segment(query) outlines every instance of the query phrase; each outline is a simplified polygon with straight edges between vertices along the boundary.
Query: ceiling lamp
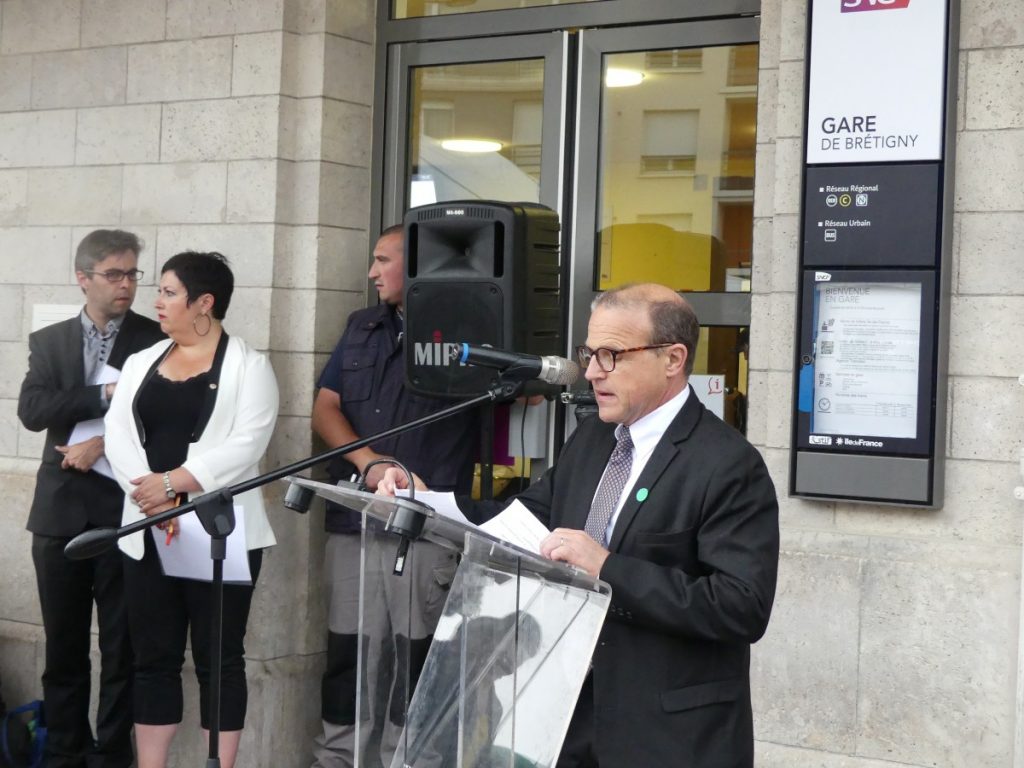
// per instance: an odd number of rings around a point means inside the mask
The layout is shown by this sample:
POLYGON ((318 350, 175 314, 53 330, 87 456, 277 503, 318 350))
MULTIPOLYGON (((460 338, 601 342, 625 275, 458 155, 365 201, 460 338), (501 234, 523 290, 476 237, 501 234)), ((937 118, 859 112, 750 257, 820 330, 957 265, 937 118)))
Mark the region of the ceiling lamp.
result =
POLYGON ((441 141, 442 148, 449 151, 468 153, 487 153, 499 151, 502 147, 501 142, 493 140, 479 139, 456 138, 454 139, 446 139, 441 141))
POLYGON ((610 88, 635 86, 639 84, 643 81, 645 76, 643 72, 638 70, 610 67, 606 70, 605 79, 605 85, 610 88))

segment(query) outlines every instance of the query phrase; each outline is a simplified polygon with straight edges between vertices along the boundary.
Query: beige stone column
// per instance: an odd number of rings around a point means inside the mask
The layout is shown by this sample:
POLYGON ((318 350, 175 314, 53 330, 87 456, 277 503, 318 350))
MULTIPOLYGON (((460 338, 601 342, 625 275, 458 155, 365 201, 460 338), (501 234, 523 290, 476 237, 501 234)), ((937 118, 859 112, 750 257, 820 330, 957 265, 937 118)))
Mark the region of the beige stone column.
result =
MULTIPOLYGON (((148 243, 140 264, 147 274, 135 308, 152 316, 154 275, 169 256, 182 249, 220 250, 230 258, 237 287, 226 327, 270 354, 282 393, 280 418, 265 464, 269 469, 306 456, 315 449, 308 425, 315 376, 336 340, 348 313, 364 305, 368 262, 369 160, 375 1, 367 0, 6 0, 0 4, 0 480, 5 492, 0 508, 0 552, 7 574, 0 587, 0 658, 5 696, 11 703, 38 696, 43 644, 25 521, 43 440, 18 425, 15 403, 26 366, 32 307, 40 303, 80 304, 72 269, 74 246, 93 227, 121 227, 138 232, 148 243)), ((266 490, 279 543, 266 556, 246 639, 251 704, 239 764, 250 766, 302 765, 319 720, 319 676, 327 633, 321 604, 322 510, 301 517, 279 508, 280 485, 266 490)), ((187 710, 172 764, 197 765, 206 753, 196 734, 198 695, 189 662, 185 673, 187 710)))

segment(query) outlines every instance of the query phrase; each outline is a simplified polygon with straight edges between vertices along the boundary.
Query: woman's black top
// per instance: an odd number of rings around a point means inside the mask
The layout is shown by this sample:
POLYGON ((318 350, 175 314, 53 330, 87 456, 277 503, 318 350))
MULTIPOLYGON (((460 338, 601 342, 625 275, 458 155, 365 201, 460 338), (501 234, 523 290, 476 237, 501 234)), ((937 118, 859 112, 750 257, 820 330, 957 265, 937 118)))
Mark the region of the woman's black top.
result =
POLYGON ((159 473, 179 468, 186 460, 189 447, 210 382, 210 372, 205 372, 183 381, 167 380, 157 370, 144 384, 137 401, 138 414, 144 428, 145 440, 144 446, 151 471, 159 473))

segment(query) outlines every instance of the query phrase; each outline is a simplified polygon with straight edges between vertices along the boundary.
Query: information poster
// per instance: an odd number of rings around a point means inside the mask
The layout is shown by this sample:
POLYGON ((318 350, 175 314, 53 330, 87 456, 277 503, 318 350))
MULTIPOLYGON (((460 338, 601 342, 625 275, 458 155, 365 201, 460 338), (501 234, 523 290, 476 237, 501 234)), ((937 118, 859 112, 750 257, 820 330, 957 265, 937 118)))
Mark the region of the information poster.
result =
POLYGON ((719 418, 724 420, 725 391, 724 376, 720 375, 704 375, 692 374, 689 378, 689 382, 693 388, 702 404, 719 418))
MULTIPOLYGON (((815 284, 815 312, 813 405, 811 427, 812 433, 913 439, 917 437, 922 288, 920 283, 876 283, 823 282, 815 284)), ((874 447, 862 438, 838 438, 836 444, 848 447, 874 447)))

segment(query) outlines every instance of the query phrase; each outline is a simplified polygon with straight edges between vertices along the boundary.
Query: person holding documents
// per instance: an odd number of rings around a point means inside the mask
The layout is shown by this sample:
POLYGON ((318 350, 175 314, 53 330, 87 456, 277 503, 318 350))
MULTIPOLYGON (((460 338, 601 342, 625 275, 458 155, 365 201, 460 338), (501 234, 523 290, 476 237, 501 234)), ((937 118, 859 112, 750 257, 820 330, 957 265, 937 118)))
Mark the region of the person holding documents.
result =
MULTIPOLYGON (((557 765, 561 768, 635 768, 639 766, 685 766, 689 768, 751 768, 754 758, 749 676, 750 645, 766 631, 775 591, 779 548, 778 508, 774 487, 760 454, 737 432, 702 406, 689 384, 700 328, 692 309, 677 293, 661 285, 641 284, 609 290, 595 300, 585 344, 576 350, 596 396, 599 418, 584 420, 569 439, 556 465, 517 498, 552 530, 540 545, 543 556, 571 564, 607 582, 613 588, 611 605, 557 765)), ((495 515, 497 505, 461 499, 460 503, 469 518, 478 521, 495 515)), ((389 469, 377 492, 392 493, 405 479, 389 469)))
MULTIPOLYGON (((237 337, 229 337, 222 325, 233 291, 233 276, 222 254, 187 252, 175 255, 163 265, 155 307, 161 327, 170 338, 128 358, 106 419, 107 455, 125 494, 122 525, 163 511, 201 493, 215 490, 255 476, 273 431, 278 409, 278 388, 269 360, 237 337)), ((134 707, 138 768, 163 768, 183 710, 181 672, 188 630, 201 694, 201 725, 207 729, 212 595, 210 581, 164 576, 158 549, 185 545, 176 535, 185 518, 172 520, 161 532, 154 528, 121 539, 131 636, 136 658, 134 707)), ((220 760, 225 768, 233 766, 243 726, 247 702, 243 641, 254 587, 261 566, 263 549, 275 543, 259 489, 235 497, 242 523, 235 533, 244 535, 252 583, 224 586, 223 655, 220 760)), ((209 556, 208 540, 195 554, 198 561, 209 556)))
POLYGON ((135 234, 118 230, 95 230, 80 241, 75 254, 75 277, 85 297, 85 306, 77 316, 41 329, 29 335, 29 368, 20 391, 17 414, 27 430, 47 432, 27 528, 32 534, 32 550, 46 642, 42 682, 48 730, 45 759, 49 768, 120 768, 131 765, 131 653, 126 624, 120 556, 115 551, 87 560, 66 560, 63 547, 75 536, 91 528, 118 525, 124 495, 114 480, 93 470, 105 453, 101 421, 116 387, 117 374, 128 355, 151 345, 163 336, 156 322, 130 311, 142 273, 137 267, 142 244, 135 234), (89 718, 91 625, 94 601, 98 616, 101 669, 96 733, 92 731, 89 718))
MULTIPOLYGON (((375 245, 370 275, 382 303, 353 313, 319 380, 312 416, 312 427, 330 449, 441 410, 451 403, 411 393, 405 386, 403 297, 404 261, 402 225, 385 228, 375 245)), ((385 590, 412 589, 413 599, 402 604, 376 601, 378 618, 401 616, 396 624, 412 625, 412 637, 398 627, 373 626, 376 636, 396 636, 395 647, 367 649, 376 663, 370 672, 382 693, 374 698, 374 723, 364 724, 362 749, 388 766, 402 725, 399 685, 407 670, 393 667, 411 657, 413 684, 424 659, 455 569, 454 553, 425 542, 417 545, 403 577, 389 575, 394 563, 394 544, 373 565, 375 573, 387 573, 372 582, 385 590)), ((327 531, 325 580, 328 602, 327 668, 322 680, 322 730, 314 744, 314 768, 347 768, 354 765, 361 519, 358 513, 328 502, 325 523, 327 531)), ((377 442, 336 460, 327 468, 332 481, 348 480, 378 458, 395 457, 441 490, 469 491, 472 484, 474 451, 477 444, 477 415, 463 414, 377 442)), ((388 465, 372 466, 365 481, 372 490, 388 465)))

